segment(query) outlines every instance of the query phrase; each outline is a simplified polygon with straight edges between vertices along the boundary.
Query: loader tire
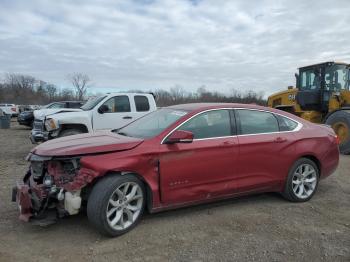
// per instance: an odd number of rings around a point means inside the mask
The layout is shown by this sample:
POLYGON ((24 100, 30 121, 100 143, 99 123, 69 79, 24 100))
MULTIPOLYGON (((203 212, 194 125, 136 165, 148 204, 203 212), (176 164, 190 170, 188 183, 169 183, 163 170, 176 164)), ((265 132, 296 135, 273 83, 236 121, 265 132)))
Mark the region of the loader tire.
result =
POLYGON ((326 124, 331 126, 337 135, 340 141, 339 148, 340 152, 343 154, 350 154, 350 111, 348 110, 339 110, 330 115, 326 120, 326 124))

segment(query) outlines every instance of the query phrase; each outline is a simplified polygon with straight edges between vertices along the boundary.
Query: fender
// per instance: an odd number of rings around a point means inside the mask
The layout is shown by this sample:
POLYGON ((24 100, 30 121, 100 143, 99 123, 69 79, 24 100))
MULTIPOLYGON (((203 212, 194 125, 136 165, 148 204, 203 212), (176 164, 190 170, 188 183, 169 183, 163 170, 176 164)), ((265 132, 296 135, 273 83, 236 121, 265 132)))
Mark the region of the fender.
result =
POLYGON ((72 112, 60 113, 52 115, 48 117, 55 120, 59 123, 60 127, 66 125, 81 125, 85 126, 88 132, 92 132, 93 130, 91 123, 91 112, 87 111, 80 111, 78 112, 72 112))
POLYGON ((120 173, 120 175, 131 173, 138 175, 148 188, 151 194, 146 194, 151 196, 151 205, 147 205, 151 213, 153 209, 161 207, 160 185, 159 162, 158 156, 150 154, 141 155, 136 155, 120 156, 122 152, 118 152, 118 157, 113 153, 106 157, 106 154, 87 156, 83 156, 80 160, 81 168, 87 170, 93 170, 89 173, 94 177, 89 178, 91 179, 93 184, 97 182, 100 179, 112 173, 120 173))

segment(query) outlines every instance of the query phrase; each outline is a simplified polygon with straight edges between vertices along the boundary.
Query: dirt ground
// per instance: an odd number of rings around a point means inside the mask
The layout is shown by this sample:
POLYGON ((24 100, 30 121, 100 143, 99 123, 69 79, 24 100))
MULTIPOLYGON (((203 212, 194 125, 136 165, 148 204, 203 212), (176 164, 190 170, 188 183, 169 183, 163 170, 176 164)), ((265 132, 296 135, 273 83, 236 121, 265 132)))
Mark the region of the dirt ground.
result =
POLYGON ((52 226, 43 228, 23 223, 18 220, 18 212, 16 204, 11 202, 10 196, 11 188, 17 179, 20 179, 27 169, 28 163, 23 159, 33 146, 28 139, 30 129, 16 124, 14 119, 9 130, 0 129, 0 261, 205 261, 350 261, 350 156, 341 156, 340 166, 335 174, 320 183, 317 194, 308 203, 296 204, 285 201, 277 194, 263 194, 156 214, 145 216, 137 227, 127 234, 117 238, 107 238, 102 236, 89 225, 87 218, 84 214, 64 219, 52 226))

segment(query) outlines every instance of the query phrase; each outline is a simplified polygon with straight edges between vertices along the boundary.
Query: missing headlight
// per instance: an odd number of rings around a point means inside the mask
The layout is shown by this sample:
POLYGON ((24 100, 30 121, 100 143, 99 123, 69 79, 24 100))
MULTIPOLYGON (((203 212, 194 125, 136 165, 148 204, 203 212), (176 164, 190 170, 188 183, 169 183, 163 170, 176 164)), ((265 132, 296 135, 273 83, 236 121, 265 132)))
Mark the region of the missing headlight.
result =
POLYGON ((72 158, 74 159, 65 160, 61 161, 64 172, 70 175, 75 175, 76 173, 80 168, 80 162, 78 158, 72 158))
POLYGON ((42 161, 31 161, 31 173, 34 179, 36 180, 40 179, 43 175, 44 171, 44 162, 42 161))

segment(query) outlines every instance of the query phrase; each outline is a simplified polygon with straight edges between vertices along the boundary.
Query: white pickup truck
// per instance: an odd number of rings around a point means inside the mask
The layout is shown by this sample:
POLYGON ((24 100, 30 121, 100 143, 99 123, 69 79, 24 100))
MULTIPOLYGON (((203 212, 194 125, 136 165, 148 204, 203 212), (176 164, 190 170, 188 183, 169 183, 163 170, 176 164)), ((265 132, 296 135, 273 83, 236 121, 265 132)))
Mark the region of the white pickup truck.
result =
POLYGON ((152 111, 157 109, 155 100, 153 94, 135 93, 112 93, 103 95, 90 100, 83 105, 80 111, 72 112, 62 112, 46 115, 44 119, 34 119, 34 126, 30 138, 33 143, 76 134, 92 132, 94 131, 108 129, 117 129, 122 127, 152 111))

